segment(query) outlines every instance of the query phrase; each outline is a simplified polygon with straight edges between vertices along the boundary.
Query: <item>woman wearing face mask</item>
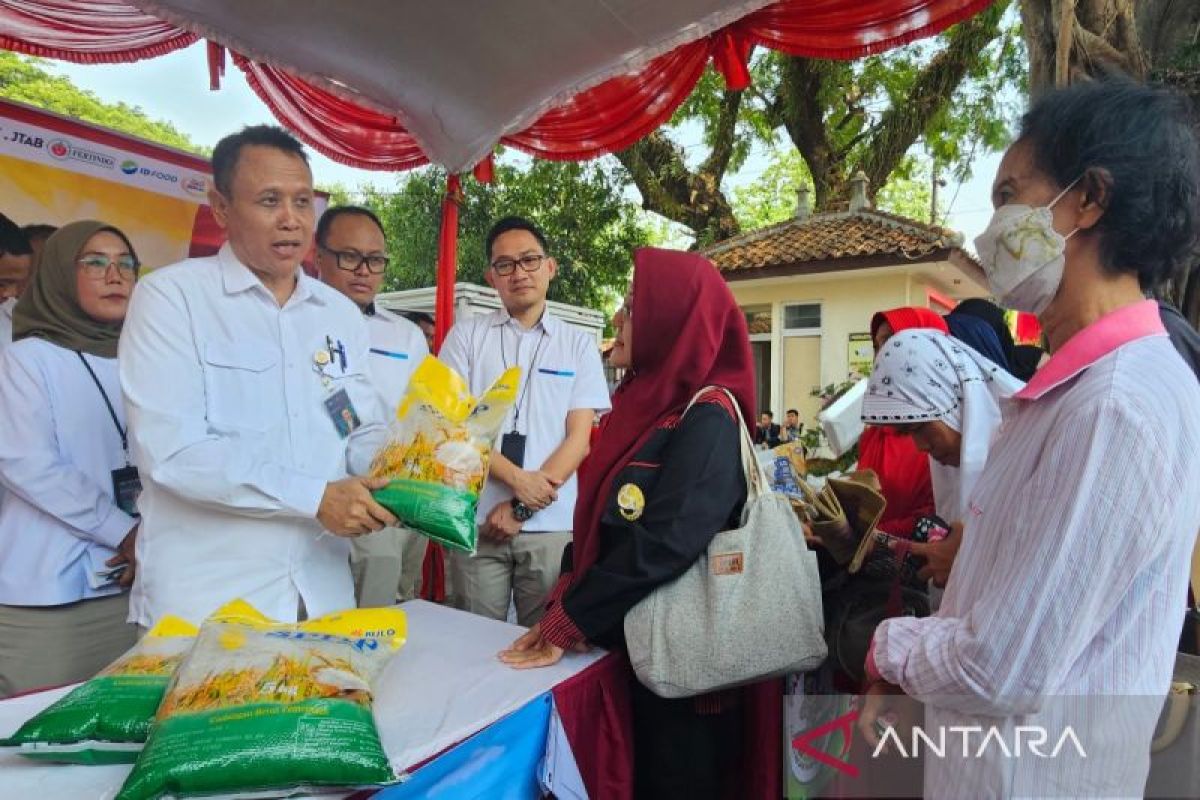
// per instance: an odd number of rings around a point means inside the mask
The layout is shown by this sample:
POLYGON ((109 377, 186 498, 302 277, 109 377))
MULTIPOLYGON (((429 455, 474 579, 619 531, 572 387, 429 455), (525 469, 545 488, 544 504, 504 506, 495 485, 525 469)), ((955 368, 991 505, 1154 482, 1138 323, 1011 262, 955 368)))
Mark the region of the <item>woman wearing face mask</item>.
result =
MULTIPOLYGON (((617 333, 610 364, 630 370, 617 391, 597 445, 581 471, 573 541, 544 619, 499 657, 517 669, 555 664, 565 651, 592 643, 623 647, 625 613, 654 590, 682 574, 701 556, 716 533, 738 523, 747 494, 740 456, 739 408, 743 419, 754 420, 754 372, 745 319, 715 267, 695 254, 647 248, 636 251, 631 295, 613 320, 617 333), (722 387, 732 393, 710 388, 685 415, 694 394, 707 387, 722 387)), ((662 699, 632 679, 635 796, 649 798, 779 797, 781 687, 776 682, 694 698, 662 699), (768 709, 761 721, 753 711, 768 709)))
POLYGON ((137 520, 132 514, 137 485, 125 448, 125 423, 117 372, 117 344, 139 264, 129 240, 117 229, 102 222, 80 221, 62 227, 46 241, 37 272, 14 312, 14 342, 0 357, 0 475, 6 494, 0 513, 0 697, 38 687, 77 682, 89 678, 135 643, 136 628, 127 623, 128 589, 133 579, 137 520))
MULTIPOLYGON (((907 330, 892 337, 876 358, 862 409, 862 421, 911 437, 918 451, 928 455, 936 515, 952 524, 961 523, 968 518, 967 502, 983 470, 990 449, 1001 424, 1000 400, 1011 396, 1025 385, 958 339, 930 330, 907 330)), ((910 545, 914 554, 924 557, 932 553, 930 566, 937 570, 929 575, 937 587, 944 586, 947 570, 960 543, 956 531, 942 543, 910 545)))
POLYGON ((1061 732, 1069 725, 1085 738, 1086 762, 1074 751, 1053 759, 1007 759, 995 748, 975 758, 926 759, 925 793, 934 796, 1142 796, 1149 764, 1149 745, 1171 677, 1193 545, 1200 522, 1200 386, 1167 339, 1155 305, 1142 292, 1172 276, 1190 257, 1200 223, 1200 152, 1184 99, 1162 90, 1124 82, 1091 82, 1041 95, 1023 120, 1019 138, 1004 156, 993 186, 994 218, 975 246, 999 303, 1037 315, 1050 345, 1050 359, 1005 408, 1003 428, 969 499, 963 541, 940 610, 930 619, 892 619, 878 627, 866 667, 877 678, 858 724, 871 743, 879 710, 893 705, 887 693, 901 691, 926 701, 926 726, 1012 727, 1016 723, 1061 732))

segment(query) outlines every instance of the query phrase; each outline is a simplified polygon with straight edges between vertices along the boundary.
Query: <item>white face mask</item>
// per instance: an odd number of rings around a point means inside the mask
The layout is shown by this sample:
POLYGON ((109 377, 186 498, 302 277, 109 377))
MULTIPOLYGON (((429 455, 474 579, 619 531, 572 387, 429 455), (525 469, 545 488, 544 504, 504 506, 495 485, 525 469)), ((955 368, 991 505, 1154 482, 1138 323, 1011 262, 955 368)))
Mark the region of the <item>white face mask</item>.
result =
POLYGON ((1065 237, 1054 230, 1051 209, 1079 181, 1077 177, 1045 207, 1038 207, 1016 204, 1002 206, 996 209, 988 226, 974 241, 976 251, 986 274, 990 289, 1000 304, 1011 309, 1040 315, 1053 300, 1061 283, 1065 261, 1065 243, 1079 228, 1074 229, 1065 237))

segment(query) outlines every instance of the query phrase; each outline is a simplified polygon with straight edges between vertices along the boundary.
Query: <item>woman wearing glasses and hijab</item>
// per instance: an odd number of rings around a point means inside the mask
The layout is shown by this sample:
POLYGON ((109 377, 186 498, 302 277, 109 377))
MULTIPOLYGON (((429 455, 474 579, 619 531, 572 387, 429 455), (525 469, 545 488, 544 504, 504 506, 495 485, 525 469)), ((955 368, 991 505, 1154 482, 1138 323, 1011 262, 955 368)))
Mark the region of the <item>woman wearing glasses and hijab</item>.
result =
POLYGON ((128 649, 136 639, 136 627, 127 623, 128 589, 134 577, 136 474, 127 457, 125 420, 117 371, 117 344, 139 264, 131 243, 119 229, 99 221, 78 221, 62 227, 47 240, 32 282, 14 310, 14 342, 0 357, 0 476, 7 495, 0 510, 0 696, 87 679, 128 649))

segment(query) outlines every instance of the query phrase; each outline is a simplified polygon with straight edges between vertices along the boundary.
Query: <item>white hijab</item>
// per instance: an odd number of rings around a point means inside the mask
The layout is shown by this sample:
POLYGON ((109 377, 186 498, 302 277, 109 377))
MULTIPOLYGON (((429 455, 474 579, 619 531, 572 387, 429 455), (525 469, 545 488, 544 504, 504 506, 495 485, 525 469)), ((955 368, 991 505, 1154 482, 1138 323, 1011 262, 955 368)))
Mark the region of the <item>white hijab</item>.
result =
POLYGON ((959 467, 945 466, 930 458, 932 486, 937 514, 952 523, 966 518, 968 501, 985 464, 987 456, 1001 423, 1000 399, 1009 397, 1023 387, 1023 383, 964 343, 934 329, 911 329, 900 332, 889 339, 876 357, 862 409, 862 421, 873 424, 907 424, 938 420, 948 425, 962 436, 959 467))

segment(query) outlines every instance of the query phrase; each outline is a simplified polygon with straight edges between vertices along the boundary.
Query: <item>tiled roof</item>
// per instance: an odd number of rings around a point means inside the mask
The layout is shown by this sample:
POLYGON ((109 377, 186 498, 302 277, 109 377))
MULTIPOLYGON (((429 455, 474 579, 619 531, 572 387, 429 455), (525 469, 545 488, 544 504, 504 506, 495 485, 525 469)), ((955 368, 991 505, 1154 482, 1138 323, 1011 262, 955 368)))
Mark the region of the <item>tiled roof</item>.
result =
POLYGON ((873 209, 819 214, 802 219, 792 219, 728 239, 702 251, 723 273, 773 267, 802 266, 806 264, 875 256, 895 256, 898 262, 919 260, 937 251, 962 248, 962 237, 957 232, 873 209))

